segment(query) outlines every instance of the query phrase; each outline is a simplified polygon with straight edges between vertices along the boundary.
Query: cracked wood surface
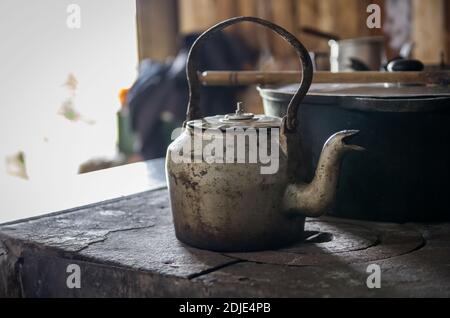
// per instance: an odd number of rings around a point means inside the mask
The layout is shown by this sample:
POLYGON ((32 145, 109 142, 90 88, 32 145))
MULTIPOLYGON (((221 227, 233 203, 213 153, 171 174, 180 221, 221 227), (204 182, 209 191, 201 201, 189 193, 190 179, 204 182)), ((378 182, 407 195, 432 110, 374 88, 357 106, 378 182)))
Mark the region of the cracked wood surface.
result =
POLYGON ((16 265, 17 259, 13 257, 9 257, 7 249, 0 240, 0 297, 21 297, 20 283, 16 271, 16 265))
POLYGON ((13 246, 21 249, 46 250, 48 254, 107 265, 121 266, 131 269, 181 277, 188 277, 215 267, 219 267, 235 260, 224 255, 186 247, 175 238, 167 197, 167 190, 163 189, 140 194, 113 202, 69 212, 4 226, 0 227, 0 236, 4 241, 6 246, 13 246))
POLYGON ((308 237, 304 243, 278 250, 254 253, 235 253, 226 255, 187 247, 175 238, 166 188, 42 217, 0 226, 0 278, 8 283, 8 288, 0 289, 0 295, 34 297, 150 297, 154 296, 205 297, 212 296, 291 297, 414 296, 450 297, 450 224, 407 224, 403 225, 324 218, 307 222, 308 237), (367 265, 373 263, 381 266, 381 289, 367 289, 367 265), (66 269, 69 264, 78 264, 81 269, 81 289, 69 289, 66 285, 67 274, 66 269))

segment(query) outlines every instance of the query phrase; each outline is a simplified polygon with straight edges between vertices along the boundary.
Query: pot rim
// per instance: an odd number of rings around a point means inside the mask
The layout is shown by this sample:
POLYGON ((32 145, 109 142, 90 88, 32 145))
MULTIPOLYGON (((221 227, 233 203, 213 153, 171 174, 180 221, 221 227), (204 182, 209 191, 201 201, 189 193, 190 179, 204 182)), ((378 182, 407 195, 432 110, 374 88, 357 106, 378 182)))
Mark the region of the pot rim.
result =
MULTIPOLYGON (((441 95, 419 94, 421 93, 405 96, 367 96, 361 95, 347 96, 343 94, 315 92, 308 92, 303 101, 304 104, 331 105, 347 109, 371 112, 428 112, 440 110, 446 111, 450 111, 450 93, 441 95)), ((257 89, 263 101, 282 102, 290 101, 291 93, 276 90, 276 86, 264 86, 258 85, 257 89)))

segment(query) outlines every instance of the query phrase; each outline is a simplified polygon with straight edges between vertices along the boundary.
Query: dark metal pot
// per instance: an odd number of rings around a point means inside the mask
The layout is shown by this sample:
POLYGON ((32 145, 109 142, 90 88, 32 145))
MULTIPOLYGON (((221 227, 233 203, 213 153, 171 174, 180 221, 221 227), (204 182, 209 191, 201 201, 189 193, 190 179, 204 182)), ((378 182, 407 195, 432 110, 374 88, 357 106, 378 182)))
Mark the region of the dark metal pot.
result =
MULTIPOLYGON (((405 222, 412 221, 437 221, 450 220, 449 184, 450 180, 450 91, 448 87, 402 86, 339 84, 313 84, 308 94, 303 101, 298 117, 302 131, 301 142, 306 155, 304 175, 311 178, 316 167, 323 143, 332 132, 351 128, 360 130, 360 134, 354 137, 354 142, 366 148, 365 152, 349 154, 343 162, 337 191, 336 204, 331 214, 342 217, 383 221, 405 222)), ((259 87, 266 115, 283 116, 297 85, 281 87, 259 87)))

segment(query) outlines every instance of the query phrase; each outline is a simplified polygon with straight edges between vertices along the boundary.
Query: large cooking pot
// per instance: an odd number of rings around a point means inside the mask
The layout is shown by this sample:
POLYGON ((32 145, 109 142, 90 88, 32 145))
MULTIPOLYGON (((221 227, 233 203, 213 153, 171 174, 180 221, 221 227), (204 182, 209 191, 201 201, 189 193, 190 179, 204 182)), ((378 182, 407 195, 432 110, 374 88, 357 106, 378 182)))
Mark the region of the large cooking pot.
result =
MULTIPOLYGON (((324 140, 333 132, 350 128, 360 130, 360 134, 354 137, 354 142, 366 148, 366 152, 349 154, 343 163, 337 191, 336 204, 331 214, 337 216, 370 220, 403 222, 412 221, 431 221, 450 220, 450 203, 448 199, 448 184, 450 180, 450 88, 441 86, 404 86, 380 84, 313 84, 304 100, 298 118, 302 133, 300 141, 307 156, 304 173, 307 177, 312 178, 324 140)), ((266 115, 284 116, 287 104, 298 85, 280 87, 259 87, 266 115)))

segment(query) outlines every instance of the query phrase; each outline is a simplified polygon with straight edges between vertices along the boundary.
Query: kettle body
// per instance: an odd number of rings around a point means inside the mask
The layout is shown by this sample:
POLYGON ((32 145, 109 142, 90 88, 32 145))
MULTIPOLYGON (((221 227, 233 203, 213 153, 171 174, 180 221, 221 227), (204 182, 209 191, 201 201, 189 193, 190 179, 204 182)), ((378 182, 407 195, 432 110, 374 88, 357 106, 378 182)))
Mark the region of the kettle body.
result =
POLYGON ((261 174, 261 163, 236 162, 232 163, 208 162, 177 162, 173 157, 193 142, 193 138, 203 138, 200 132, 194 132, 193 128, 188 128, 168 148, 166 163, 166 168, 176 235, 182 241, 194 246, 210 250, 227 251, 248 251, 279 247, 302 238, 305 218, 298 214, 290 214, 280 212, 284 192, 288 183, 287 157, 280 144, 278 165, 276 173, 261 174))
POLYGON ((176 236, 180 241, 202 249, 231 252, 252 251, 277 248, 301 240, 303 236, 305 217, 317 217, 328 211, 333 204, 340 165, 343 155, 350 150, 363 150, 359 146, 347 144, 347 138, 358 132, 351 130, 338 132, 329 138, 323 148, 314 179, 308 184, 299 182, 302 160, 301 150, 298 146, 300 133, 297 120, 297 111, 312 82, 312 62, 306 49, 291 33, 270 22, 256 17, 239 17, 227 20, 214 26, 201 35, 192 46, 188 57, 187 70, 190 93, 186 122, 181 133, 168 147, 166 159, 166 175, 176 236), (199 83, 196 70, 196 60, 200 44, 211 35, 227 26, 242 21, 252 22, 268 27, 280 35, 297 50, 302 66, 303 79, 288 107, 287 114, 283 118, 247 113, 243 110, 242 104, 238 103, 236 113, 202 118, 199 114, 199 83))

